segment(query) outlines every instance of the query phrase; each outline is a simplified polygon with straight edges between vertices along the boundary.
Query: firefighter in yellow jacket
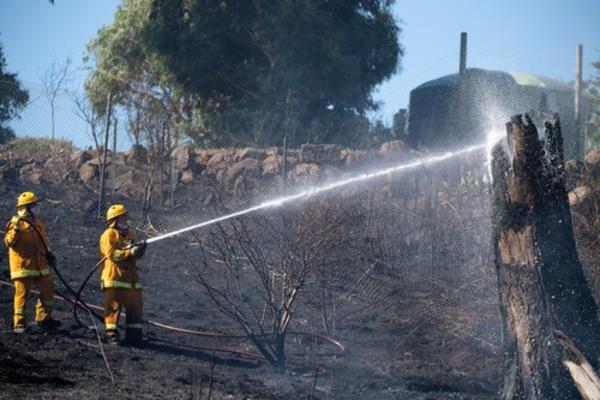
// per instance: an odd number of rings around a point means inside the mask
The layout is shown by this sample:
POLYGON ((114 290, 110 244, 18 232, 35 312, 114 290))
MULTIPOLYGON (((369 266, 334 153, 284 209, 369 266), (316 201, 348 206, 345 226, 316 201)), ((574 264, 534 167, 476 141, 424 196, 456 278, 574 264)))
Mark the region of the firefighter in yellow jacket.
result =
POLYGON ((56 258, 49 249, 48 241, 43 222, 35 214, 33 209, 39 201, 33 192, 24 192, 17 198, 17 215, 12 218, 7 225, 3 244, 8 248, 11 279, 14 284, 14 310, 13 333, 24 333, 26 329, 26 323, 25 314, 28 295, 33 285, 37 286, 41 292, 37 300, 35 320, 38 326, 44 328, 54 328, 61 324, 51 317, 53 307, 54 285, 49 273, 48 264, 56 262, 56 258))
POLYGON ((135 244, 134 236, 127 223, 127 212, 124 206, 120 204, 115 204, 108 209, 106 219, 109 225, 100 238, 100 249, 101 257, 105 258, 101 276, 101 285, 104 295, 104 317, 107 340, 112 343, 117 343, 119 338, 117 327, 119 317, 122 307, 126 309, 126 342, 131 345, 139 347, 142 343, 142 294, 136 261, 142 257, 145 251, 145 243, 135 244))

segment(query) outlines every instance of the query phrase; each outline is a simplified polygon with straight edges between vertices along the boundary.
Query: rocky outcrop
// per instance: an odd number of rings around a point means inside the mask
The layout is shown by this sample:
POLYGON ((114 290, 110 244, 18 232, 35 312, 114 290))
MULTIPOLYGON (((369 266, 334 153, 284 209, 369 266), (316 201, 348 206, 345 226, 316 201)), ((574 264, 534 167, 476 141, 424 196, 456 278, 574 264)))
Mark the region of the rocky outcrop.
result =
MULTIPOLYGON (((197 185, 214 184, 232 192, 245 192, 281 184, 284 167, 283 147, 257 148, 238 148, 197 149, 188 144, 178 146, 165 156, 162 166, 149 164, 148 150, 136 144, 124 153, 107 152, 106 187, 115 190, 118 195, 128 197, 143 197, 146 190, 151 186, 153 191, 168 191, 174 178, 175 189, 197 185), (150 180, 150 170, 154 174, 150 180)), ((380 164, 389 158, 395 160, 410 153, 405 144, 398 141, 384 145, 378 150, 354 150, 331 144, 306 144, 297 149, 288 149, 285 161, 288 184, 310 184, 342 174, 355 168, 362 168, 373 162, 380 164)), ((13 180, 35 184, 45 182, 83 184, 91 190, 98 190, 103 157, 102 151, 77 149, 69 153, 64 152, 42 160, 13 160, 8 152, 4 156, 0 147, 0 178, 4 183, 13 180)))

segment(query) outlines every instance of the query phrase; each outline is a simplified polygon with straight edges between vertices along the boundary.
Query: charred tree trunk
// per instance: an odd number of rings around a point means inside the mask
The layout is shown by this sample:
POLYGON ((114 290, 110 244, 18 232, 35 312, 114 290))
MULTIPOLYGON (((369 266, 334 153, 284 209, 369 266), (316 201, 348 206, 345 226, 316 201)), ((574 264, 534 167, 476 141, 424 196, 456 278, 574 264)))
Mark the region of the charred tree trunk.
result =
POLYGON ((512 164, 500 146, 494 149, 493 166, 493 233, 506 352, 503 399, 580 399, 568 369, 563 366, 567 358, 563 340, 559 340, 555 332, 559 330, 565 333, 596 369, 598 363, 600 326, 597 315, 597 307, 586 281, 577 256, 564 183, 562 138, 558 119, 546 125, 546 145, 539 139, 537 129, 527 115, 525 124, 518 115, 507 126, 509 150, 513 158, 512 164))

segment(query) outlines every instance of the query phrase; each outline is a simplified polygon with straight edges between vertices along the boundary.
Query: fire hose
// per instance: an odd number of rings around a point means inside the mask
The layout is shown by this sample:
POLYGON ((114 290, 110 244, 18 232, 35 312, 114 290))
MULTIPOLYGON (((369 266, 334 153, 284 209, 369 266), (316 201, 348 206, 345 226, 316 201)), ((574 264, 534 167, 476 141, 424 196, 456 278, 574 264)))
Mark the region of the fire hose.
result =
MULTIPOLYGON (((247 339, 248 335, 235 335, 212 332, 205 332, 178 327, 166 324, 161 322, 150 320, 145 320, 144 322, 155 327, 166 330, 203 337, 222 339, 247 339)), ((83 290, 91 278, 107 257, 104 257, 93 267, 87 275, 77 291, 74 303, 74 307, 73 311, 75 316, 77 315, 77 310, 80 304, 84 309, 91 308, 103 309, 98 306, 92 306, 85 303, 81 298, 83 290)), ((339 341, 331 337, 323 335, 296 331, 286 333, 289 335, 316 338, 337 348, 340 353, 346 352, 345 346, 339 341)), ((101 316, 95 316, 102 321, 101 316)), ((267 335, 256 335, 258 337, 267 335)), ((77 316, 75 320, 79 321, 77 316)), ((154 337, 148 337, 150 338, 154 339, 154 337)))
MULTIPOLYGON (((87 329, 91 329, 89 326, 81 322, 76 311, 81 308, 87 311, 94 317, 103 322, 103 317, 93 310, 104 310, 99 306, 87 303, 81 299, 82 293, 87 284, 96 271, 100 268, 100 267, 107 257, 103 257, 88 273, 77 291, 76 291, 69 285, 60 272, 55 261, 48 262, 60 281, 67 290, 75 299, 71 299, 57 290, 55 290, 58 299, 73 304, 73 314, 76 321, 79 325, 87 329)), ((151 335, 144 334, 145 338, 151 341, 163 343, 177 347, 203 351, 209 351, 219 353, 225 353, 238 355, 256 359, 264 359, 263 355, 253 352, 245 351, 219 347, 200 345, 193 345, 174 342, 151 335)), ((144 320, 148 324, 161 329, 186 334, 217 339, 229 340, 234 339, 248 339, 248 335, 235 335, 212 332, 205 332, 169 325, 161 322, 149 320, 144 320)), ((339 341, 331 337, 323 335, 311 333, 292 331, 286 335, 315 338, 336 348, 337 348, 340 354, 345 353, 347 348, 339 341)), ((44 239, 36 225, 27 219, 21 218, 32 227, 39 237, 45 249, 46 255, 51 254, 44 239)), ((0 280, 0 284, 14 286, 9 282, 0 280)), ((268 335, 256 335, 259 337, 268 335)))

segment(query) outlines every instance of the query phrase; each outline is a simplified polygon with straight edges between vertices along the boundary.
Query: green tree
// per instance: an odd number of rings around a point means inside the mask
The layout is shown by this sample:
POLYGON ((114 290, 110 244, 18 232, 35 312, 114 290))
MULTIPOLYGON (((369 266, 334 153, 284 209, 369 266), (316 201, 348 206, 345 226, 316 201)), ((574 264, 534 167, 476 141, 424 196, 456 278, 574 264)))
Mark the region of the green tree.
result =
POLYGON ((351 120, 377 108, 371 96, 373 88, 391 75, 396 69, 402 52, 397 39, 400 30, 391 13, 392 0, 308 0, 304 1, 284 0, 154 0, 147 35, 149 45, 155 49, 178 83, 204 100, 207 119, 215 129, 241 136, 260 144, 278 144, 285 132, 293 144, 309 141, 348 143, 352 140, 345 128, 351 120))
POLYGON ((287 135, 289 144, 296 145, 308 141, 353 144, 368 112, 378 108, 371 95, 372 89, 395 71, 402 54, 397 38, 400 29, 391 14, 391 0, 282 1, 260 0, 125 0, 112 25, 101 30, 97 38, 90 46, 90 55, 96 64, 86 87, 100 108, 108 91, 117 95, 121 103, 142 111, 144 102, 157 100, 166 106, 167 114, 175 116, 182 131, 202 144, 280 144, 283 136, 287 135))
POLYGON ((126 108, 129 121, 129 130, 133 135, 136 143, 148 139, 157 133, 147 131, 146 127, 167 124, 177 132, 183 132, 194 138, 200 138, 201 119, 197 109, 198 101, 179 88, 165 69, 153 50, 146 45, 143 33, 147 26, 151 0, 125 0, 124 4, 118 7, 113 23, 101 29, 96 37, 88 46, 86 61, 91 67, 91 72, 85 84, 86 93, 95 111, 101 114, 105 112, 107 96, 111 94, 113 104, 126 108))
POLYGON ((6 124, 11 120, 18 117, 20 111, 25 107, 29 100, 29 93, 22 87, 21 83, 17 78, 17 74, 6 71, 6 63, 1 42, 0 44, 0 143, 5 143, 15 137, 14 131, 6 124))
POLYGON ((596 148, 600 147, 600 61, 592 63, 595 72, 593 77, 587 82, 587 99, 589 103, 588 134, 588 146, 592 148, 596 148))

